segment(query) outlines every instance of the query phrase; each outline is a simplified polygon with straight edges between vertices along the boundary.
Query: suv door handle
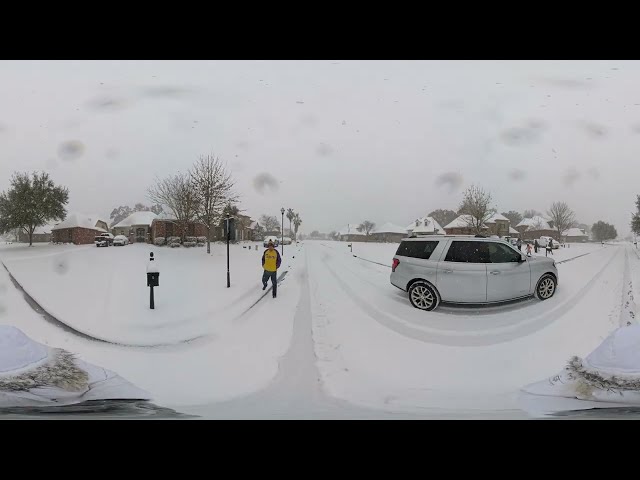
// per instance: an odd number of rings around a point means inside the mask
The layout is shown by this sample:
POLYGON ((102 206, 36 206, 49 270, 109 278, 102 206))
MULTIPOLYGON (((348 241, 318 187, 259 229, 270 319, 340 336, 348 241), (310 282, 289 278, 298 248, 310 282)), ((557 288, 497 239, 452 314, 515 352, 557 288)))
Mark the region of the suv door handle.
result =
POLYGON ((493 275, 497 275, 501 273, 500 271, 491 271, 490 273, 493 275))
POLYGON ((443 270, 442 273, 453 273, 453 270, 443 270))

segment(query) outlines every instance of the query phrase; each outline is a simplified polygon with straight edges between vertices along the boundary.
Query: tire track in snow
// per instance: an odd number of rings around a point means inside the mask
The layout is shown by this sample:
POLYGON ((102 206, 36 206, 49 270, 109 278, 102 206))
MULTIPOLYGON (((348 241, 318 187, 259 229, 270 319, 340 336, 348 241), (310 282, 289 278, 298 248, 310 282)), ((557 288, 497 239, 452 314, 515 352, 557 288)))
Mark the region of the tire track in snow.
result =
POLYGON ((601 269, 573 297, 554 309, 520 323, 485 331, 466 331, 462 332, 450 331, 446 333, 433 328, 411 325, 406 321, 394 315, 389 315, 374 307, 365 299, 361 298, 349 284, 341 278, 327 262, 322 263, 352 302, 356 304, 369 316, 380 324, 405 336, 428 343, 435 343, 453 346, 479 346, 500 343, 534 333, 551 324, 568 312, 587 295, 593 286, 599 281, 602 274, 611 266, 613 261, 623 252, 619 251, 614 253, 601 269))
MULTIPOLYGON (((206 338, 208 335, 202 335, 180 341, 173 343, 165 343, 146 345, 148 344, 131 344, 112 341, 88 334, 77 329, 64 322, 61 321, 52 315, 43 308, 24 288, 15 278, 3 262, 0 262, 7 272, 11 281, 16 289, 22 293, 24 298, 27 303, 33 310, 44 318, 48 322, 66 332, 85 340, 118 346, 122 347, 133 348, 147 349, 163 347, 171 347, 189 343, 206 338)), ((209 336, 213 338, 214 334, 209 336)))

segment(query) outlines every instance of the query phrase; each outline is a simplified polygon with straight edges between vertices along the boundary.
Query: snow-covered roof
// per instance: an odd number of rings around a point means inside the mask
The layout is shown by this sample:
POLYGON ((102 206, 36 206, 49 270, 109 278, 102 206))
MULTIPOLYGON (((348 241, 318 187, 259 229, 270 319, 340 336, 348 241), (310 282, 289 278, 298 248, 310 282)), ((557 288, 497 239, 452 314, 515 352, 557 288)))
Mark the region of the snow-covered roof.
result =
POLYGON ((259 225, 257 221, 252 221, 249 226, 249 229, 253 230, 257 228, 259 225))
POLYGON ((445 234, 443 227, 432 217, 424 217, 418 219, 414 222, 406 227, 407 232, 408 231, 416 234, 420 233, 435 234, 445 234))
POLYGON ((94 214, 71 213, 67 215, 66 219, 53 227, 52 231, 69 228, 74 228, 78 227, 97 230, 102 232, 106 232, 106 230, 96 226, 97 222, 101 221, 108 224, 101 216, 94 214))
POLYGON ((381 226, 373 229, 371 233, 397 233, 406 234, 408 230, 404 228, 389 222, 387 222, 381 226))
POLYGON ((339 235, 359 234, 363 234, 364 233, 358 231, 357 229, 360 224, 361 223, 350 223, 341 228, 338 232, 339 235))
POLYGON ((509 233, 512 234, 518 234, 519 232, 512 227, 510 225, 509 229, 509 233))
POLYGON ((157 216, 156 214, 150 211, 138 211, 140 212, 135 212, 124 219, 111 228, 128 227, 140 225, 148 225, 150 226, 152 222, 157 216))
POLYGON ((172 213, 168 213, 163 211, 154 218, 156 220, 169 220, 174 221, 177 219, 176 218, 172 213))
POLYGON ((445 229, 450 228, 463 228, 468 227, 471 223, 471 219, 472 219, 471 215, 461 215, 455 219, 450 223, 444 227, 445 229))
POLYGON ((581 236, 586 237, 588 237, 588 233, 587 235, 582 229, 573 227, 567 230, 562 233, 563 236, 577 237, 581 236))
POLYGON ((502 215, 498 213, 497 213, 493 215, 484 223, 486 223, 491 224, 489 223, 494 223, 498 220, 505 221, 509 221, 509 219, 502 215))
POLYGON ((547 221, 543 217, 539 216, 535 216, 531 218, 526 218, 521 221, 516 227, 525 226, 529 229, 535 228, 536 229, 540 229, 547 230, 551 229, 547 221))

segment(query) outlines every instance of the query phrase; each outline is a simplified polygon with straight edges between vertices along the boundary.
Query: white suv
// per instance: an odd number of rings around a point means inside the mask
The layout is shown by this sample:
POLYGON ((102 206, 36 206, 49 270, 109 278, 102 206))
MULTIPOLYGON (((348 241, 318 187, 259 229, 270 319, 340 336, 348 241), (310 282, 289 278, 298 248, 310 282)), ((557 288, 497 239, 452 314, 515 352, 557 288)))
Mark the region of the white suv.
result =
POLYGON ((395 286, 409 293, 410 302, 416 308, 429 311, 434 309, 442 302, 469 304, 482 304, 509 301, 534 295, 543 301, 554 296, 558 283, 558 274, 554 259, 539 256, 527 257, 506 242, 489 238, 479 238, 464 236, 439 236, 435 238, 409 238, 402 241, 393 259, 390 281, 395 286))

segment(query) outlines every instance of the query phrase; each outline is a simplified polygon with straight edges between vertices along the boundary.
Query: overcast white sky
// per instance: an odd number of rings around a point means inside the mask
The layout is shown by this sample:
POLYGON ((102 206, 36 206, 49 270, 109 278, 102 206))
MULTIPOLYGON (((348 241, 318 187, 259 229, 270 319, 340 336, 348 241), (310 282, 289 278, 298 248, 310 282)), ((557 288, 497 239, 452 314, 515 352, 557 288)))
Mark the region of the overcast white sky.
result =
POLYGON ((7 189, 12 171, 48 170, 55 182, 70 188, 69 210, 108 215, 115 206, 147 201, 146 190, 155 177, 187 170, 200 155, 212 153, 227 161, 242 196, 242 209, 255 218, 264 213, 279 216, 281 206, 298 211, 303 219, 302 231, 327 231, 367 219, 381 224, 389 221, 403 226, 437 208, 457 208, 464 188, 474 182, 491 191, 498 211, 534 209, 544 212, 554 200, 567 201, 584 224, 602 220, 613 223, 621 235, 628 233, 640 172, 640 61, 350 61, 0 61, 0 190, 7 189), (255 179, 267 172, 277 179, 276 187, 256 188, 255 179), (80 142, 82 149, 65 156, 66 142, 80 142))

